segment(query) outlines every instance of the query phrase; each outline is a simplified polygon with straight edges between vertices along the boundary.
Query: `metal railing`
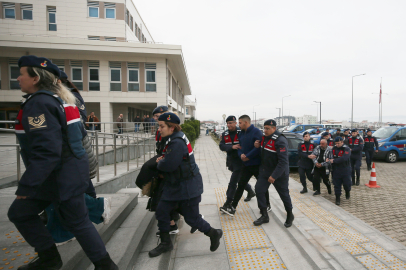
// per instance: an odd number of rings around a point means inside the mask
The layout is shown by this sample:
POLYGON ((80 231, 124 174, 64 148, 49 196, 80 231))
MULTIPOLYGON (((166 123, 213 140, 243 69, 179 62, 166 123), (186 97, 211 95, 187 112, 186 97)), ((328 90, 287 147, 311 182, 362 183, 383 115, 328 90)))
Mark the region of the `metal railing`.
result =
MULTIPOLYGON (((126 169, 127 173, 130 169, 131 152, 133 155, 136 163, 136 167, 139 167, 141 157, 145 164, 147 156, 152 159, 152 155, 155 150, 155 140, 149 129, 147 134, 143 130, 135 132, 134 127, 123 128, 121 134, 115 133, 103 132, 95 130, 87 130, 89 139, 91 140, 93 149, 98 161, 97 170, 96 181, 100 183, 100 167, 109 165, 106 157, 109 152, 109 147, 111 147, 113 158, 114 176, 117 176, 118 152, 121 151, 121 162, 126 161, 127 164, 126 169)), ((16 144, 0 144, 0 147, 15 147, 15 150, 9 149, 0 152, 12 151, 16 151, 17 160, 16 162, 0 164, 0 166, 5 166, 17 163, 17 180, 21 179, 20 144, 16 138, 16 144)), ((117 124, 135 124, 132 122, 89 122, 85 124, 98 124, 103 125, 106 129, 106 125, 117 124)), ((0 132, 14 133, 14 128, 0 128, 0 132)), ((15 121, 0 121, 0 124, 15 124, 15 121)), ((135 123, 139 125, 143 123, 135 123)), ((150 125, 151 129, 154 125, 150 125)))

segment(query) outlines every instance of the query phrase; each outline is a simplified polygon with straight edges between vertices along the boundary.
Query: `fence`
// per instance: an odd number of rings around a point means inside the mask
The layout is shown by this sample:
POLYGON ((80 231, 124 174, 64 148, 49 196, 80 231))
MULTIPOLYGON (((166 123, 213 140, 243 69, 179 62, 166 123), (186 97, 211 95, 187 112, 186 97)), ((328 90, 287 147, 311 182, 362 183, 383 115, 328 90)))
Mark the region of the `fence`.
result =
MULTIPOLYGON (((87 125, 89 125, 88 135, 91 140, 94 153, 98 159, 97 174, 96 178, 98 183, 100 180, 100 167, 113 163, 115 177, 117 174, 117 163, 126 161, 127 165, 127 171, 130 171, 130 161, 135 159, 136 167, 140 167, 140 159, 144 159, 141 165, 148 159, 155 155, 155 139, 156 123, 150 123, 113 122, 88 122, 87 125), (116 131, 119 133, 112 133, 95 130, 92 126, 100 125, 103 129, 116 131), (121 127, 116 124, 122 125, 121 127), (138 124, 138 130, 136 127, 138 124)), ((0 148, 13 147, 13 149, 0 150, 3 157, 6 152, 15 151, 16 155, 16 161, 11 160, 14 158, 7 158, 0 166, 8 166, 16 163, 16 177, 18 181, 21 177, 20 145, 17 139, 15 144, 0 144, 0 148)), ((0 128, 0 132, 14 133, 14 128, 7 129, 5 128, 0 128)), ((15 121, 0 121, 0 124, 15 124, 15 121)), ((10 139, 10 136, 0 136, 0 142, 3 137, 10 139)), ((2 179, 1 174, 0 179, 2 179)))

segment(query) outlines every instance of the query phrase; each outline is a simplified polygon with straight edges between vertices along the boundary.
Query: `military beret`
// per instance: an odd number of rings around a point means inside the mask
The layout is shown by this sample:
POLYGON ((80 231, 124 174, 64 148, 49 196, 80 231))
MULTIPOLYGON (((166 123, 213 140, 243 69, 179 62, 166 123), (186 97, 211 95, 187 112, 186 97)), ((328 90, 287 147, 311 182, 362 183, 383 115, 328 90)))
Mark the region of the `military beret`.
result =
POLYGON ((68 78, 67 74, 63 71, 61 70, 60 72, 61 76, 60 74, 60 79, 68 79, 68 78))
POLYGON ((267 119, 264 123, 264 127, 265 125, 272 126, 276 126, 277 125, 275 120, 271 119, 268 120, 267 119))
POLYGON ((27 66, 32 67, 36 67, 47 70, 49 72, 53 74, 59 78, 61 76, 60 71, 60 69, 48 59, 43 57, 38 57, 33 55, 29 55, 27 56, 23 56, 18 60, 18 64, 19 68, 27 66))
POLYGON ((180 124, 180 120, 178 116, 175 114, 171 112, 166 112, 168 113, 164 113, 159 116, 158 121, 163 121, 178 124, 180 124))
POLYGON ((321 135, 321 137, 323 137, 329 135, 331 135, 327 132, 323 132, 321 135))
POLYGON ((347 129, 344 130, 345 133, 345 131, 349 131, 351 130, 347 128, 347 129))
POLYGON ((310 133, 306 131, 306 132, 303 133, 303 138, 304 136, 309 134, 310 133))
POLYGON ((236 121, 236 117, 232 115, 231 115, 227 117, 226 122, 232 121, 236 121))
POLYGON ((367 132, 372 132, 371 129, 370 130, 368 127, 367 132))
POLYGON ((335 142, 343 141, 343 138, 339 136, 338 136, 334 139, 334 143, 335 142))
POLYGON ((353 129, 352 128, 351 133, 353 132, 357 132, 357 129, 353 129))
POLYGON ((168 111, 168 107, 163 105, 161 106, 159 106, 154 109, 152 113, 152 115, 155 115, 157 113, 163 113, 168 111))

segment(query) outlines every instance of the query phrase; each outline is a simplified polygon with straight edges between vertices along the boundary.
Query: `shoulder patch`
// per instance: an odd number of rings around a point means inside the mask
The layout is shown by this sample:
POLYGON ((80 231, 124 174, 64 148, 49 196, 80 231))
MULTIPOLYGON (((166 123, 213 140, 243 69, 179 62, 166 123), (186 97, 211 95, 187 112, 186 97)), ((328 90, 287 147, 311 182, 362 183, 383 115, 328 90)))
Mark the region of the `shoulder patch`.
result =
POLYGON ((30 130, 33 130, 42 128, 46 128, 47 126, 45 116, 46 115, 42 114, 36 117, 28 117, 29 127, 30 125, 30 130))

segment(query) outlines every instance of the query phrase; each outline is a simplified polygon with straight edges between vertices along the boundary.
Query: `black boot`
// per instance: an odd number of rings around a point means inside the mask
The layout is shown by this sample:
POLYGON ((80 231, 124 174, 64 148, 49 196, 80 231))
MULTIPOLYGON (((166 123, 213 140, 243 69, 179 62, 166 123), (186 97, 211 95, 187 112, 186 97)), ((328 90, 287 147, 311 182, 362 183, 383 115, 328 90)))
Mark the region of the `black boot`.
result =
POLYGON ((257 195, 255 193, 251 188, 248 192, 247 197, 243 200, 246 202, 250 201, 250 200, 257 195))
POLYGON ((340 195, 336 195, 336 205, 340 205, 340 195))
POLYGON ((267 208, 262 208, 264 209, 260 209, 261 215, 262 216, 252 223, 256 226, 259 226, 263 224, 264 223, 269 223, 269 218, 267 208))
POLYGON ((307 193, 308 192, 307 187, 308 186, 304 186, 302 191, 299 192, 302 194, 307 193))
POLYGON ((210 250, 213 252, 217 250, 220 244, 220 239, 221 239, 223 235, 223 231, 221 229, 217 229, 211 228, 209 232, 204 234, 209 237, 210 237, 211 244, 210 246, 210 250))
POLYGON ((291 227, 293 223, 294 217, 292 210, 293 209, 289 209, 287 212, 287 218, 284 224, 285 227, 287 228, 291 227))
POLYGON ((360 184, 360 179, 361 178, 357 177, 356 184, 356 186, 359 186, 360 184))
POLYGON ((313 194, 313 196, 316 196, 321 194, 319 190, 316 190, 313 194))
POLYGON ((367 169, 368 171, 372 170, 371 165, 367 165, 367 169))
POLYGON ((326 185, 328 192, 328 194, 332 194, 331 186, 330 182, 326 185))
POLYGON ((346 197, 346 199, 350 199, 350 191, 345 191, 346 197))
POLYGON ((98 261, 93 263, 95 266, 95 270, 117 270, 119 269, 117 265, 113 262, 108 253, 104 258, 98 261))
POLYGON ((61 269, 63 264, 59 253, 55 244, 52 247, 44 251, 38 252, 38 256, 34 259, 28 264, 20 267, 17 269, 28 270, 57 270, 61 269))
POLYGON ((163 253, 173 250, 173 245, 170 238, 169 232, 161 232, 160 235, 161 243, 154 249, 148 252, 150 257, 155 257, 159 256, 163 253))

